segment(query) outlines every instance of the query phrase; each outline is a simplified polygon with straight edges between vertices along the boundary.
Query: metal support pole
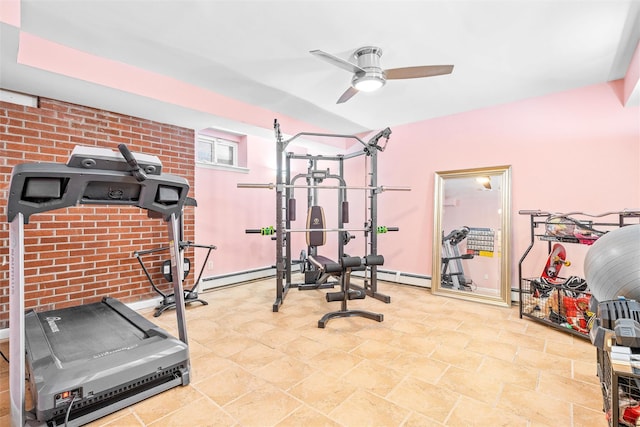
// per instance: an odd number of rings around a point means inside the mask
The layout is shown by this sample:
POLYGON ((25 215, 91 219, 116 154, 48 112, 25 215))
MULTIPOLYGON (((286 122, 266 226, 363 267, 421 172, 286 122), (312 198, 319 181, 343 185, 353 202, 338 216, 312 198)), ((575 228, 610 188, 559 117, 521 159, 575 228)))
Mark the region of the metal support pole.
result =
MULTIPOLYGON (((369 194, 370 198, 370 224, 371 228, 370 239, 370 255, 377 255, 377 191, 373 191, 369 194)), ((370 266, 371 271, 370 278, 370 295, 377 299, 386 303, 390 303, 390 297, 377 292, 377 265, 370 266)), ((378 150, 374 147, 370 150, 371 164, 370 187, 377 188, 377 156, 378 150)))
MULTIPOLYGON (((341 188, 338 192, 338 201, 337 205, 338 211, 338 228, 344 228, 344 224, 343 211, 342 207, 345 200, 345 190, 341 188)), ((340 234, 338 237, 338 260, 341 260, 344 254, 344 240, 340 234)), ((339 178, 340 182, 344 183, 344 163, 343 158, 339 158, 339 178)))
POLYGON ((169 248, 170 252, 171 268, 173 283, 177 322, 178 327, 179 339, 183 342, 188 345, 188 341, 185 315, 184 292, 183 288, 184 272, 183 252, 180 247, 180 240, 179 221, 174 212, 168 220, 168 230, 170 243, 169 248))
POLYGON ((26 420, 25 405, 25 337, 24 298, 24 216, 20 211, 10 223, 9 243, 10 273, 9 277, 10 345, 9 387, 10 391, 10 420, 12 427, 23 427, 26 420))
MULTIPOLYGON (((289 287, 291 283, 291 278, 292 274, 291 267, 292 256, 291 251, 291 236, 287 231, 283 243, 285 246, 285 282, 287 287, 289 287)), ((285 224, 286 229, 290 228, 291 224, 288 209, 288 202, 291 196, 292 188, 286 188, 285 195, 285 200, 283 200, 283 208, 286 213, 285 224)), ((290 170, 291 172, 290 162, 290 158, 286 156, 285 171, 285 181, 288 185, 291 181, 290 170)))
POLYGON ((286 291, 283 278, 285 268, 284 263, 283 247, 285 224, 283 220, 283 190, 282 186, 283 182, 282 174, 283 168, 283 158, 285 144, 282 140, 282 136, 280 130, 277 120, 274 125, 276 136, 276 163, 277 167, 276 186, 276 300, 273 306, 273 312, 277 312, 283 301, 286 291))
MULTIPOLYGON (((312 179, 312 171, 316 169, 317 165, 317 160, 314 158, 309 158, 308 162, 308 166, 307 173, 308 176, 306 180, 307 184, 307 212, 309 212, 314 203, 317 203, 317 189, 313 186, 317 183, 312 179)), ((307 246, 307 256, 317 256, 317 247, 307 246)))

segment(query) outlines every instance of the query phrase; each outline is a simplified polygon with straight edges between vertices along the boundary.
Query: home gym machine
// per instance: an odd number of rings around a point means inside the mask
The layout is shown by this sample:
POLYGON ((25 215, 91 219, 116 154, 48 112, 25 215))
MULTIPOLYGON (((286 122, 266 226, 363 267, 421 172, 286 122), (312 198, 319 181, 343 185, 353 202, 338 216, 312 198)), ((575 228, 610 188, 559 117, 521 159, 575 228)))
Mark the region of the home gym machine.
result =
POLYGON ((13 167, 7 205, 10 245, 10 413, 12 427, 33 426, 82 425, 176 386, 189 384, 190 379, 190 362, 184 309, 181 250, 179 243, 178 221, 190 187, 183 177, 162 173, 162 165, 156 156, 133 154, 121 143, 120 155, 108 149, 75 146, 68 163, 27 163, 13 167), (145 210, 151 218, 161 218, 167 222, 179 339, 175 338, 117 300, 107 297, 100 302, 42 312, 31 310, 24 312, 24 227, 31 215, 77 205, 135 206, 145 210), (28 411, 25 407, 25 370, 29 381, 33 409, 28 411))
MULTIPOLYGON (((367 142, 354 135, 345 135, 301 132, 286 140, 283 139, 279 123, 275 119, 274 126, 276 141, 276 159, 277 163, 276 184, 237 184, 238 188, 276 189, 276 227, 271 226, 258 229, 251 229, 246 232, 271 236, 275 234, 276 246, 276 297, 272 311, 277 312, 290 288, 300 286, 292 283, 292 261, 291 232, 307 232, 307 245, 308 253, 299 262, 304 266, 305 282, 301 289, 324 287, 325 280, 331 276, 338 278, 342 286, 341 295, 347 299, 362 298, 366 295, 387 303, 391 302, 390 297, 377 291, 377 267, 382 264, 383 259, 377 255, 377 234, 392 231, 398 231, 397 227, 377 226, 377 195, 385 191, 410 191, 409 187, 395 187, 377 186, 377 154, 385 149, 391 132, 389 128, 382 130, 367 142), (354 139, 364 146, 362 150, 343 155, 331 156, 300 154, 285 151, 287 147, 292 141, 302 137, 323 137, 349 139, 354 139), (348 204, 346 197, 346 190, 364 190, 368 197, 368 218, 362 228, 345 228, 348 218, 348 204), (324 189, 338 190, 338 228, 327 228, 324 222, 324 211, 317 205, 318 191, 324 189), (344 161, 363 155, 368 163, 365 172, 369 184, 365 186, 347 186, 344 177, 344 161), (308 202, 307 227, 302 229, 291 229, 291 222, 296 219, 294 189, 306 189, 308 202), (317 254, 317 247, 324 243, 324 237, 310 237, 315 233, 340 232, 337 262, 317 254), (366 251, 371 262, 367 264, 357 257, 345 257, 344 246, 353 238, 350 232, 364 232, 366 251), (363 293, 345 292, 344 281, 352 270, 358 270, 362 265, 365 273, 363 293), (291 176, 291 160, 305 160, 309 163, 307 173, 291 176), (328 170, 319 170, 316 163, 320 161, 335 161, 338 165, 338 172, 333 174, 328 170), (326 179, 336 179, 339 185, 321 185, 326 179), (294 181, 305 178, 307 184, 296 184, 294 181), (384 138, 386 143, 382 146, 378 143, 384 138), (358 258, 358 262, 347 258, 358 258)), ((333 301, 338 301, 337 296, 329 297, 333 301)))

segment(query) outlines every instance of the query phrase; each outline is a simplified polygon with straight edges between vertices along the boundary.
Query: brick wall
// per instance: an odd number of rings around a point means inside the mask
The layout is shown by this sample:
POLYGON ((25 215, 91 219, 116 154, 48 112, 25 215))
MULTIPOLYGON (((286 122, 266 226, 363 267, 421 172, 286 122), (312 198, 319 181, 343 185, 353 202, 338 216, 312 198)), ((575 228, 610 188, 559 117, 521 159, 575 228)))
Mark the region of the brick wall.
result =
MULTIPOLYGON (((83 205, 34 215, 25 226, 25 309, 34 308, 39 311, 99 301, 103 296, 112 296, 124 302, 138 301, 156 296, 136 259, 133 255, 134 251, 167 246, 167 225, 162 219, 148 219, 146 212, 134 207, 90 206, 83 205)), ((189 196, 194 196, 194 134, 193 130, 53 100, 40 98, 38 108, 0 102, 0 192, 2 196, 0 237, 2 241, 0 256, 0 328, 8 328, 9 294, 9 245, 6 201, 13 166, 20 163, 41 162, 65 163, 75 145, 104 147, 117 151, 118 144, 126 143, 131 151, 159 156, 164 172, 185 177, 191 186, 189 196)), ((170 292, 172 286, 161 277, 160 268, 161 261, 168 258, 168 251, 142 258, 163 291, 170 292)), ((194 240, 194 208, 186 207, 184 218, 186 240, 194 240)))

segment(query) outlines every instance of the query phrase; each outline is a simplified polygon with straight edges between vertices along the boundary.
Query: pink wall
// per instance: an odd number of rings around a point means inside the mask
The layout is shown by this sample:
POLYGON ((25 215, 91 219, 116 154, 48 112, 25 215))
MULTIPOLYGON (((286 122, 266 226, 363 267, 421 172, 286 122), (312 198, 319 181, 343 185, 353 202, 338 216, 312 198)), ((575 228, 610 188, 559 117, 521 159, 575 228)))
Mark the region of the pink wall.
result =
MULTIPOLYGON (((528 217, 516 214, 521 209, 538 209, 558 212, 581 211, 596 213, 619 209, 640 207, 640 109, 636 107, 623 107, 614 91, 623 82, 617 81, 551 95, 394 128, 391 142, 379 161, 379 183, 386 185, 407 184, 413 188, 410 198, 401 193, 384 193, 381 198, 378 221, 398 224, 402 230, 392 239, 384 239, 379 251, 387 256, 385 268, 430 275, 432 234, 434 171, 504 165, 512 165, 512 277, 517 277, 517 262, 529 242, 528 217)), ((573 247, 575 262, 570 274, 582 275, 581 261, 585 247, 573 247)), ((525 274, 539 275, 540 263, 532 253, 532 265, 525 268, 525 274)))
POLYGON ((207 277, 273 265, 275 258, 275 243, 267 237, 254 234, 245 234, 245 229, 266 227, 275 224, 275 191, 259 189, 237 189, 237 183, 268 183, 275 182, 275 153, 274 142, 254 137, 247 137, 247 163, 250 173, 213 169, 197 166, 195 178, 202 186, 196 194, 198 205, 196 212, 197 243, 216 245, 218 249, 213 254, 212 262, 206 266, 202 277, 207 277))
MULTIPOLYGON (((384 192, 378 196, 378 224, 400 227, 400 232, 379 235, 378 250, 386 259, 384 269, 431 275, 434 175, 436 171, 503 165, 512 165, 512 285, 517 287, 517 262, 529 243, 529 218, 518 214, 518 210, 537 209, 557 212, 582 211, 594 213, 640 207, 640 107, 623 107, 616 94, 621 90, 622 80, 456 115, 395 127, 386 150, 378 155, 378 184, 388 186, 411 186, 412 192, 384 192)), ((236 189, 237 182, 275 182, 275 142, 249 137, 248 142, 248 174, 196 169, 199 207, 196 214, 199 241, 219 245, 210 276, 272 265, 275 258, 275 244, 269 238, 244 234, 244 229, 275 225, 275 195, 273 190, 236 189)), ((349 185, 364 185, 364 157, 347 160, 346 177, 349 185)), ((350 197, 351 226, 360 227, 364 219, 364 195, 352 190, 350 197)), ((537 244, 524 267, 526 275, 538 275, 546 256, 544 244, 537 244)), ((567 249, 574 265, 566 271, 567 275, 582 275, 582 260, 588 247, 572 245, 567 249)), ((364 239, 359 235, 347 248, 349 253, 364 255, 364 239)), ((299 219, 295 226, 304 227, 305 194, 297 194, 299 219)), ((331 196, 326 196, 325 210, 330 214, 331 196)), ((304 248, 304 241, 294 241, 294 247, 304 248)), ((327 245, 327 256, 332 256, 332 249, 327 245)))

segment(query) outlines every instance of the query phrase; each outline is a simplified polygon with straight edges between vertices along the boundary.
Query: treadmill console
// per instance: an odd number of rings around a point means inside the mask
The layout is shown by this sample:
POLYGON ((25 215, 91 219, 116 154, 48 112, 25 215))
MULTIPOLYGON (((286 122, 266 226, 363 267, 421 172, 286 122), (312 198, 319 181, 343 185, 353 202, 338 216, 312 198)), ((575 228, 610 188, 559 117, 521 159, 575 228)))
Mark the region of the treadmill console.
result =
POLYGON ((159 216, 167 218, 172 214, 180 215, 189 190, 189 184, 183 177, 162 173, 162 164, 156 156, 130 152, 122 143, 119 153, 103 148, 76 146, 67 163, 27 163, 16 165, 12 173, 7 209, 8 222, 12 222, 17 213, 22 213, 26 224, 32 214, 83 204, 120 205, 136 206, 147 210, 151 216, 159 216))
MULTIPOLYGON (((76 168, 97 169, 119 171, 129 171, 131 168, 123 156, 109 149, 97 147, 75 146, 67 163, 67 166, 76 168)), ((141 153, 135 153, 135 159, 139 167, 148 175, 161 175, 162 165, 158 157, 141 153)))

